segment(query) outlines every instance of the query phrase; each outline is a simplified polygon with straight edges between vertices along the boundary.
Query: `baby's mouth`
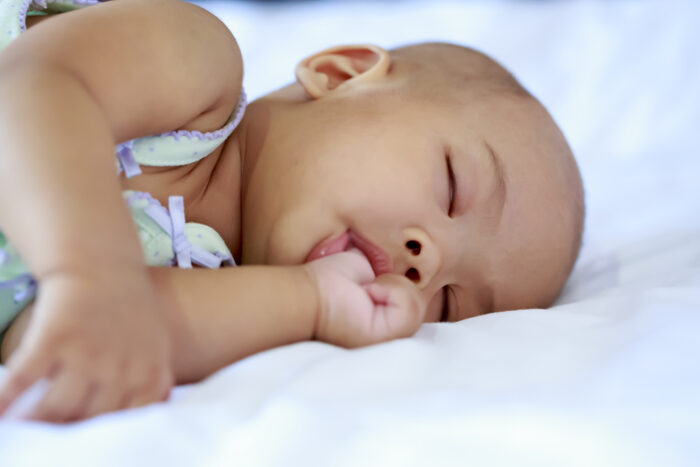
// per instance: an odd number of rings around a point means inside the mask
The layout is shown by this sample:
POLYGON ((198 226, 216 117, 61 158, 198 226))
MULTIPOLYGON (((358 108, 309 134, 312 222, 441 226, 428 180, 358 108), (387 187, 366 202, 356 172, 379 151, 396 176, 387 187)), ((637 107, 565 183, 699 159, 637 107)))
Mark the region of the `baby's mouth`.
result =
POLYGON ((345 251, 350 248, 350 235, 349 230, 335 238, 333 238, 322 241, 313 248, 307 256, 305 262, 309 262, 320 258, 345 251))
POLYGON ((379 247, 360 235, 360 234, 351 230, 348 230, 336 238, 329 239, 321 242, 313 248, 306 258, 305 262, 309 262, 319 258, 346 251, 352 248, 358 249, 368 260, 376 276, 394 271, 393 270, 393 263, 391 258, 379 247))

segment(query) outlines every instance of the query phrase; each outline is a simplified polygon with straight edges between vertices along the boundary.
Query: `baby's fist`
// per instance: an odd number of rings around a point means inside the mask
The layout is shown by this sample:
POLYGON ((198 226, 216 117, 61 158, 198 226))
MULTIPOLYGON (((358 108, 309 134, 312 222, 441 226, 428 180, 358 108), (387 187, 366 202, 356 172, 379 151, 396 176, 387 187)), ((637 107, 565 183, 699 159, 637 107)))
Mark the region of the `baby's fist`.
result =
POLYGON ((386 274, 375 277, 369 262, 359 250, 352 250, 322 258, 307 264, 316 282, 320 302, 314 337, 319 340, 346 347, 356 347, 414 335, 423 320, 426 310, 426 305, 416 286, 404 276, 393 274, 386 274))

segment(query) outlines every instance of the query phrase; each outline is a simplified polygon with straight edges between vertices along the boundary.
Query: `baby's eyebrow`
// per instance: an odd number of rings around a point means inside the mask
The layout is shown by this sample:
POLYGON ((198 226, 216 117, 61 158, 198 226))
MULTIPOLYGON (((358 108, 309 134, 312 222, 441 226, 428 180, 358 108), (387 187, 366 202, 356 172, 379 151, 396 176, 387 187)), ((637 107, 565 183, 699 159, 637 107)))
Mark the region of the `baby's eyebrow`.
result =
POLYGON ((506 184, 503 169, 500 158, 486 140, 484 140, 485 147, 486 147, 494 174, 493 190, 489 198, 490 203, 497 203, 497 215, 494 217, 497 219, 495 227, 499 225, 502 218, 504 206, 506 198, 506 184))

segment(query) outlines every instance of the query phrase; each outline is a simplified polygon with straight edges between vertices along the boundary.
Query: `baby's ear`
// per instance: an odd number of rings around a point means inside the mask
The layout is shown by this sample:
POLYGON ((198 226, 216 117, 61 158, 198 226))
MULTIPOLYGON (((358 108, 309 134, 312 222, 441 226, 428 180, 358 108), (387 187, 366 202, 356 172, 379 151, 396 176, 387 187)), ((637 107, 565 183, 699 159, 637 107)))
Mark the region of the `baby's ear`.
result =
POLYGON ((297 66, 295 72, 297 80, 313 98, 318 98, 337 89, 344 89, 354 86, 361 86, 373 83, 384 78, 388 72, 390 61, 388 52, 379 46, 373 45, 345 45, 330 48, 317 53, 302 60, 297 66))

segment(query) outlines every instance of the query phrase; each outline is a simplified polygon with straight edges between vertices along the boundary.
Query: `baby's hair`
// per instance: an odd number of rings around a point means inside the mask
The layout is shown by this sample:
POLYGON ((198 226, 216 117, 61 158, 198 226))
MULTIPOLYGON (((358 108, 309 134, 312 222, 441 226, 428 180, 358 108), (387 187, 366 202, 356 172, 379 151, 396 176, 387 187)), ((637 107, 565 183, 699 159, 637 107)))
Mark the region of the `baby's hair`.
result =
MULTIPOLYGON (((433 78, 442 79, 444 84, 464 88, 467 82, 471 91, 477 89, 483 92, 498 92, 510 94, 519 97, 532 99, 533 97, 515 78, 512 74, 496 61, 478 50, 468 47, 450 43, 432 42, 399 47, 391 50, 390 54, 401 59, 403 66, 410 66, 412 70, 419 73, 430 74, 433 78), (434 72, 441 69, 441 73, 434 72)), ((439 90, 423 88, 422 92, 429 92, 431 99, 435 97, 439 90)))

